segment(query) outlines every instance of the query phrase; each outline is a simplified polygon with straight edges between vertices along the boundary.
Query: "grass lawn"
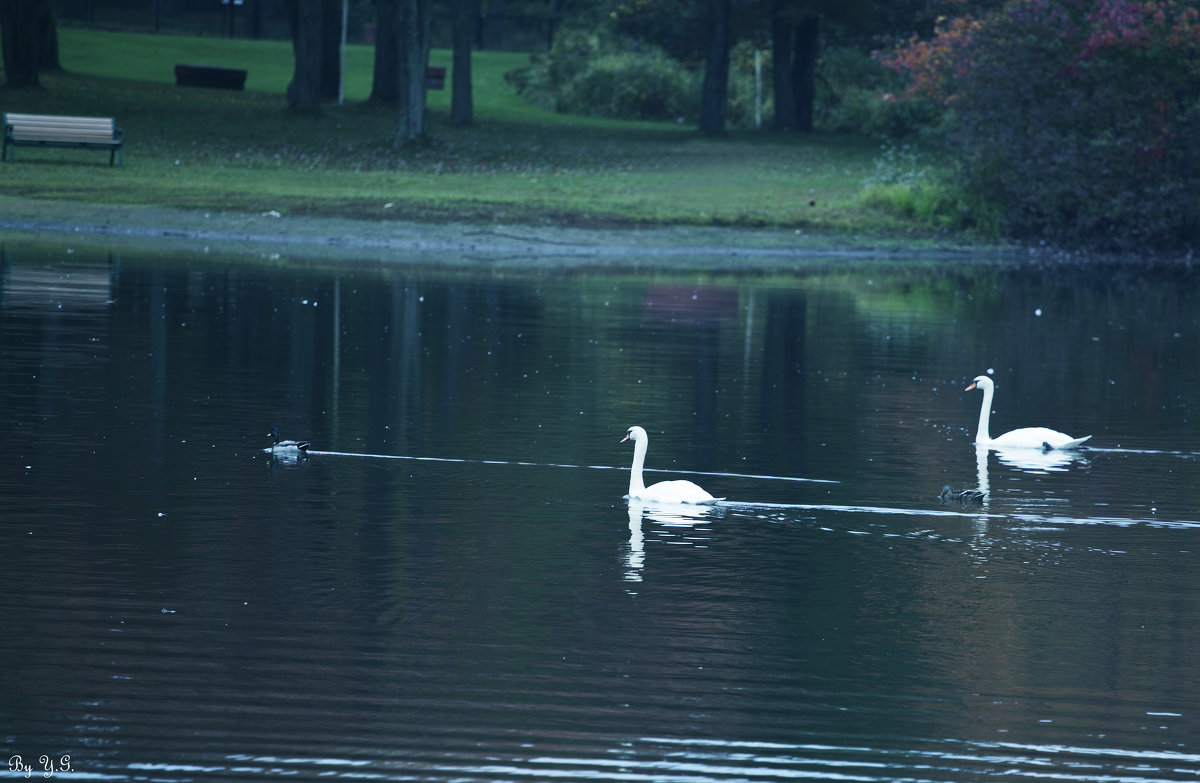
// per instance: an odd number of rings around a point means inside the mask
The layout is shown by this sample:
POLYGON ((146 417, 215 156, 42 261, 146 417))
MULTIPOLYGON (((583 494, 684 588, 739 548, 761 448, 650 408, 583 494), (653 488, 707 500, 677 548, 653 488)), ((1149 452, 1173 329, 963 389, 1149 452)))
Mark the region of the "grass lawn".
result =
MULTIPOLYGON (((449 91, 429 91, 430 131, 427 141, 398 150, 391 145, 395 108, 369 104, 373 50, 360 45, 348 48, 345 105, 327 105, 318 117, 288 113, 282 96, 292 73, 291 47, 285 42, 152 35, 63 28, 59 32, 64 74, 45 74, 38 90, 0 89, 1 111, 115 116, 125 133, 125 166, 109 169, 106 154, 86 151, 17 149, 17 162, 3 163, 0 194, 28 198, 253 212, 428 221, 446 220, 586 226, 687 225, 775 226, 852 233, 900 234, 925 232, 860 204, 857 198, 879 152, 879 143, 865 139, 738 132, 716 140, 674 124, 622 122, 555 114, 524 103, 505 82, 503 73, 528 63, 527 54, 480 52, 473 58, 474 125, 454 128, 448 124, 449 91), (249 73, 245 92, 175 87, 173 65, 180 62, 245 68, 249 73)), ((449 52, 435 51, 432 63, 449 66, 449 52)))

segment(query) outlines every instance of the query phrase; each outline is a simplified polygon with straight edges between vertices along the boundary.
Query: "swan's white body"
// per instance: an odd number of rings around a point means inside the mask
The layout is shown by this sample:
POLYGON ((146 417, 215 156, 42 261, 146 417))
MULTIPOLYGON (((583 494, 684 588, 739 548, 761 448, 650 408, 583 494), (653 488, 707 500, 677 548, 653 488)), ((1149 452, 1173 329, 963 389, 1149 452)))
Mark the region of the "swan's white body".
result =
POLYGON ((988 376, 977 376, 966 390, 981 389, 983 396, 975 444, 1000 449, 1028 448, 1046 450, 1063 450, 1077 448, 1091 437, 1073 438, 1067 434, 1044 427, 1021 428, 1005 433, 994 439, 989 436, 989 423, 994 391, 994 384, 988 376))
POLYGON ((630 479, 628 497, 650 503, 673 504, 679 503, 713 505, 719 500, 693 482, 685 480, 672 480, 660 482, 646 488, 643 478, 643 468, 648 446, 648 437, 646 431, 638 425, 628 429, 625 437, 621 442, 632 440, 635 448, 630 479))

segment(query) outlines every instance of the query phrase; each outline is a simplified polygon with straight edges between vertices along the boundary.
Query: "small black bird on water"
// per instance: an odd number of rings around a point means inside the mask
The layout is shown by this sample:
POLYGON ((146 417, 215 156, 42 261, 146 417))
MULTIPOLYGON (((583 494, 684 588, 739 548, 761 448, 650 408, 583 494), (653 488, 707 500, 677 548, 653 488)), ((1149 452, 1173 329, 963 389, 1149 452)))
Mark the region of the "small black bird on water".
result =
POLYGON ((310 444, 308 441, 281 440, 279 429, 277 426, 272 429, 271 435, 273 439, 273 445, 267 450, 275 453, 284 454, 306 454, 310 444))
POLYGON ((954 502, 965 504, 977 504, 981 503, 987 493, 977 489, 967 489, 955 490, 948 484, 943 486, 939 498, 946 504, 954 502))

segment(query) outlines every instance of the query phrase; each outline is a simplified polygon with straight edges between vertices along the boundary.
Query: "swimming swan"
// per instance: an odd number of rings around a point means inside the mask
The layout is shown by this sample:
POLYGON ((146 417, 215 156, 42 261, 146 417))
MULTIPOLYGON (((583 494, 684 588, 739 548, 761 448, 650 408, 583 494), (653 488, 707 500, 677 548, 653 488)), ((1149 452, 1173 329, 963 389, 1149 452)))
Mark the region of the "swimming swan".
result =
POLYGON ((989 436, 989 422, 994 392, 994 382, 987 376, 977 376, 965 391, 979 389, 984 392, 975 444, 995 448, 1033 448, 1045 450, 1063 450, 1077 448, 1091 437, 1073 438, 1067 434, 1043 427, 1022 428, 1011 431, 994 439, 989 436))
POLYGON ((263 451, 281 454, 305 454, 310 445, 308 441, 280 440, 280 433, 277 426, 272 429, 271 435, 273 439, 273 445, 263 451))
POLYGON ((693 482, 685 480, 672 480, 660 482, 648 487, 643 484, 643 468, 648 445, 648 437, 646 432, 641 426, 634 426, 629 428, 621 443, 632 440, 635 447, 628 493, 629 498, 652 503, 679 503, 713 505, 719 500, 693 482))

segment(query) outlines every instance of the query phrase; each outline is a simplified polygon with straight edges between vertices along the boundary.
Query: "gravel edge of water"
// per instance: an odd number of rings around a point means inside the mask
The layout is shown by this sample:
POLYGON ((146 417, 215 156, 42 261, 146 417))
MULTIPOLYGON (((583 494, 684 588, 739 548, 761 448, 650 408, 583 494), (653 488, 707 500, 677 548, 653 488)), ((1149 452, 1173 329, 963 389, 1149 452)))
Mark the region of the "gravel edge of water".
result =
POLYGON ((121 206, 0 196, 0 231, 30 236, 77 236, 90 242, 142 245, 237 256, 321 260, 356 260, 469 264, 484 263, 616 265, 788 266, 799 262, 903 260, 1011 260, 1014 248, 1003 246, 968 246, 888 239, 868 240, 781 229, 670 227, 619 229, 583 229, 542 226, 440 224, 287 216, 272 212, 257 214, 194 211, 154 206, 121 206))

